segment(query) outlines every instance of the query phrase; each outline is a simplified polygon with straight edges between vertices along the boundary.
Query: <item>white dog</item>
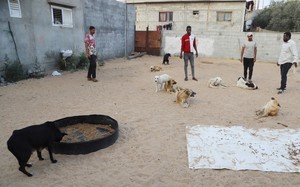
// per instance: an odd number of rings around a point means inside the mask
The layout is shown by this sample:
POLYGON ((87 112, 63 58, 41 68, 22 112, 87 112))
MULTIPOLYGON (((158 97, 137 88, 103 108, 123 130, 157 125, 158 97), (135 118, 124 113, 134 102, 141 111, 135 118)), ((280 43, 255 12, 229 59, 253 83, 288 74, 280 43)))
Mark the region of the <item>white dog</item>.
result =
POLYGON ((243 77, 239 77, 237 81, 237 82, 236 86, 242 88, 252 90, 258 89, 258 88, 255 84, 251 82, 247 82, 243 77))
POLYGON ((214 78, 209 79, 208 83, 208 87, 213 88, 223 88, 228 87, 222 84, 222 78, 220 77, 216 77, 214 78))
POLYGON ((281 107, 277 100, 276 99, 272 97, 270 101, 264 106, 259 110, 256 111, 256 115, 262 117, 272 116, 276 116, 278 113, 280 107, 281 107))
POLYGON ((156 88, 156 92, 157 92, 163 89, 164 87, 165 89, 165 83, 171 79, 172 78, 168 75, 166 74, 162 74, 164 75, 159 75, 155 76, 156 88))

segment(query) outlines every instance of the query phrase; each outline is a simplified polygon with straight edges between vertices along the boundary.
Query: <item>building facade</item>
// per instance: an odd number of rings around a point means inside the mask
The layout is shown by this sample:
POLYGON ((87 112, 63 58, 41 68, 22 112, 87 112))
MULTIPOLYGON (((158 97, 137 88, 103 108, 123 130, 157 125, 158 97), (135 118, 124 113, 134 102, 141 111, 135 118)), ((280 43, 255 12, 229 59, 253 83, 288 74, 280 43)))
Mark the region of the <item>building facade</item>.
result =
POLYGON ((128 6, 125 4, 117 1, 95 0, 29 0, 0 0, 0 71, 3 69, 6 56, 12 61, 19 59, 23 66, 30 67, 37 60, 46 70, 55 68, 56 64, 53 54, 58 53, 62 50, 71 50, 78 55, 85 51, 84 41, 84 37, 87 32, 90 25, 96 26, 96 41, 98 46, 97 51, 100 59, 106 59, 124 56, 134 50, 134 32, 135 10, 133 6, 128 6))
POLYGON ((245 11, 245 0, 194 0, 190 1, 180 0, 176 1, 168 0, 152 0, 154 1, 146 0, 127 0, 126 4, 133 4, 136 8, 136 30, 141 31, 146 30, 147 26, 150 31, 159 30, 163 30, 184 31, 187 25, 191 25, 196 32, 219 31, 221 30, 229 32, 236 31, 242 31, 243 27, 245 11))

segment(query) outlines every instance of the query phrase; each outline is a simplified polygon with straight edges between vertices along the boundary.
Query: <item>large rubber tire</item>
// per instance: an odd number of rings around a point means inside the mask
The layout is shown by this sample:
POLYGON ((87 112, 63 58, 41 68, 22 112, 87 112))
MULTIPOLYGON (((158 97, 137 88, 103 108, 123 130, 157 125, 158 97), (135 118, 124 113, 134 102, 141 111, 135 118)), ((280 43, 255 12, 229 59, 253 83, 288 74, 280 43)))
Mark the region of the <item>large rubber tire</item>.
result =
POLYGON ((53 151, 54 153, 65 154, 73 155, 82 154, 86 154, 97 151, 97 150, 105 148, 113 144, 114 144, 118 137, 118 122, 114 119, 108 116, 104 115, 98 115, 95 114, 91 115, 87 115, 68 117, 64 118, 54 121, 55 122, 57 127, 59 128, 77 124, 81 123, 96 124, 111 125, 111 127, 116 130, 109 136, 99 139, 84 142, 68 143, 63 142, 57 143, 53 145, 53 151))

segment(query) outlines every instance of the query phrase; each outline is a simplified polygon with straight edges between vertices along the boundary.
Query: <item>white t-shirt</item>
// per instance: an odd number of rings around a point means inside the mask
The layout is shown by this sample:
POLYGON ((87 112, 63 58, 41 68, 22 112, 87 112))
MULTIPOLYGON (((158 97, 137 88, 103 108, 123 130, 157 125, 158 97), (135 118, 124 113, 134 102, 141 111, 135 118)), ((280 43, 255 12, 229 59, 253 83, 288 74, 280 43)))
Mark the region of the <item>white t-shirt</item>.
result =
POLYGON ((290 63, 298 63, 298 53, 296 45, 296 43, 292 40, 291 39, 287 42, 283 42, 281 49, 280 55, 278 61, 279 64, 290 63))
POLYGON ((254 58, 254 48, 258 47, 256 46, 256 42, 254 41, 249 41, 247 40, 243 45, 244 48, 245 46, 243 57, 246 58, 254 58))
POLYGON ((194 43, 195 37, 192 33, 189 37, 190 41, 190 52, 193 52, 194 54, 194 43))

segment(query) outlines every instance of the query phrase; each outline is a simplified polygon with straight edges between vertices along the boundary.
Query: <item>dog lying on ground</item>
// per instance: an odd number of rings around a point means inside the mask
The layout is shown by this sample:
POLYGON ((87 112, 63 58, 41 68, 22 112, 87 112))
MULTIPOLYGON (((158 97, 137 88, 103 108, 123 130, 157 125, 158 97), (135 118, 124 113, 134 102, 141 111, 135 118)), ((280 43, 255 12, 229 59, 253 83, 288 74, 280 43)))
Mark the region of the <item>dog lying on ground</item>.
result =
POLYGON ((209 79, 208 83, 208 87, 213 88, 223 88, 228 87, 222 84, 222 78, 220 77, 216 77, 214 78, 209 79))
POLYGON ((171 57, 171 54, 170 53, 166 53, 163 58, 163 63, 161 64, 165 64, 169 65, 169 57, 171 57))
POLYGON ((150 71, 153 72, 161 71, 163 69, 159 66, 150 66, 150 71))
POLYGON ((237 81, 237 82, 236 86, 242 88, 252 90, 258 89, 258 85, 257 87, 253 82, 247 82, 243 77, 239 77, 237 81))
POLYGON ((14 130, 12 135, 7 142, 8 150, 17 158, 19 165, 19 170, 29 177, 33 175, 26 171, 25 167, 31 167, 32 165, 27 163, 30 158, 33 151, 36 150, 39 160, 43 160, 41 153, 42 149, 47 148, 49 153, 50 159, 52 163, 56 163, 58 161, 53 158, 52 151, 52 146, 54 142, 60 142, 65 134, 65 133, 60 132, 58 128, 56 127, 54 122, 47 122, 40 125, 35 125, 24 128, 18 130, 14 130))
POLYGON ((171 77, 169 75, 165 74, 161 75, 159 75, 155 76, 156 88, 156 92, 157 92, 163 89, 164 87, 165 89, 165 83, 170 80, 171 80, 171 77))
POLYGON ((262 117, 272 116, 276 116, 277 115, 279 111, 280 105, 276 99, 272 97, 270 101, 264 106, 261 109, 256 111, 256 115, 262 117))
POLYGON ((195 92, 190 89, 180 89, 176 90, 176 102, 178 103, 185 108, 189 107, 190 105, 190 97, 194 97, 196 94, 195 92))
POLYGON ((171 80, 166 81, 165 86, 165 90, 166 88, 167 93, 172 93, 173 91, 173 86, 178 83, 173 79, 169 79, 171 80))
POLYGON ((172 90, 173 93, 176 93, 178 91, 183 90, 185 89, 177 85, 173 85, 172 90))

